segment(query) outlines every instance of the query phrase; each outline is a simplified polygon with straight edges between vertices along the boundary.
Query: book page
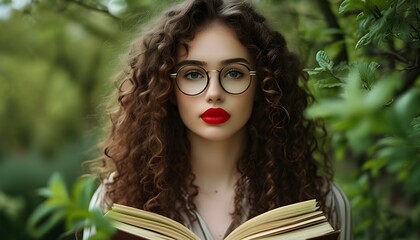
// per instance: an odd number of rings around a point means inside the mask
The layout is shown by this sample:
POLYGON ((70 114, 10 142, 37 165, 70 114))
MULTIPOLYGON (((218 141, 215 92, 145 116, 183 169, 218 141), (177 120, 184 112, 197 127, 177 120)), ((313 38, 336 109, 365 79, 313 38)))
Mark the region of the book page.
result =
MULTIPOLYGON (((106 216, 120 223, 123 223, 131 225, 138 229, 139 229, 138 233, 141 234, 142 232, 140 230, 145 229, 157 232, 163 235, 178 239, 194 239, 189 235, 177 228, 160 222, 153 221, 148 219, 138 218, 133 216, 129 216, 118 212, 107 212, 106 216)), ((113 221, 113 225, 115 225, 113 221)))
MULTIPOLYGON (((279 239, 283 240, 296 239, 304 239, 314 237, 335 231, 328 222, 322 211, 318 210, 317 202, 314 199, 277 208, 250 219, 231 232, 224 240, 235 240, 242 239, 246 240, 257 239, 279 239)), ((107 212, 106 216, 114 220, 113 225, 118 229, 133 235, 156 240, 180 239, 187 240, 199 240, 199 238, 190 230, 182 224, 164 216, 154 213, 118 204, 114 204, 111 210, 107 212)))
POLYGON ((172 240, 175 238, 168 237, 158 233, 148 230, 140 228, 137 227, 129 224, 118 222, 114 222, 113 225, 116 228, 121 231, 131 234, 135 236, 140 236, 147 239, 162 240, 172 240))
MULTIPOLYGON (((306 239, 324 235, 333 231, 329 223, 327 222, 321 223, 323 224, 308 227, 308 228, 296 230, 296 231, 289 232, 278 236, 264 237, 264 240, 306 240, 306 239)), ((323 239, 321 238, 315 238, 318 239, 323 239)))
MULTIPOLYGON (((262 238, 262 237, 265 239, 271 236, 285 235, 291 232, 304 232, 309 234, 308 236, 312 236, 310 235, 313 231, 309 231, 312 229, 323 226, 326 221, 326 218, 323 216, 307 220, 289 225, 272 229, 267 231, 262 232, 240 239, 246 240, 262 238)), ((333 231, 332 227, 329 226, 328 230, 333 231)), ((324 229, 323 227, 321 228, 324 229)))
POLYGON ((154 213, 139 209, 117 204, 114 204, 112 208, 106 215, 109 215, 109 218, 118 217, 118 221, 122 221, 127 223, 128 220, 133 225, 139 226, 143 226, 142 224, 146 223, 146 226, 150 229, 155 229, 155 231, 161 230, 168 234, 169 233, 177 232, 183 236, 185 236, 181 239, 188 239, 199 240, 199 238, 190 230, 182 224, 164 216, 154 213), (113 214, 119 213, 123 215, 113 214))
POLYGON ((313 200, 309 200, 301 202, 280 207, 269 211, 250 219, 231 232, 226 238, 226 240, 230 239, 234 240, 236 238, 231 238, 231 236, 234 236, 247 229, 259 225, 264 222, 271 222, 275 220, 285 219, 294 216, 296 216, 316 211, 318 209, 316 199, 311 199, 313 200))
POLYGON ((259 233, 265 232, 264 235, 268 234, 270 230, 281 229, 283 226, 285 230, 290 230, 296 228, 292 226, 302 226, 306 220, 311 220, 311 222, 316 222, 319 220, 313 220, 319 217, 323 217, 321 218, 326 219, 321 211, 316 211, 314 212, 301 215, 285 219, 276 220, 269 222, 264 222, 258 225, 251 226, 248 228, 237 231, 233 234, 230 234, 228 239, 242 239, 246 237, 251 235, 255 235, 259 233))

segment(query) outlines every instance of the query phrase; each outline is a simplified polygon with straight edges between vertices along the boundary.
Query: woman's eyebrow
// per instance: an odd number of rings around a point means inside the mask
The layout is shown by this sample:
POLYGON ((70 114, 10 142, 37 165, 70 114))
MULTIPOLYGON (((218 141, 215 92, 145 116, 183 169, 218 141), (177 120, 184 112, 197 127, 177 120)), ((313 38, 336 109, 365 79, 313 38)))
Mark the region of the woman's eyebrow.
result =
POLYGON ((245 63, 249 65, 250 64, 249 61, 244 58, 232 58, 230 59, 222 60, 221 63, 222 65, 226 65, 226 64, 239 62, 241 63, 245 63))
POLYGON ((206 66, 207 64, 206 62, 197 60, 184 60, 180 62, 175 66, 193 65, 206 66))
MULTIPOLYGON (((203 61, 195 60, 183 60, 177 64, 177 66, 190 65, 208 66, 207 62, 203 61)), ((220 62, 222 66, 230 63, 234 63, 238 62, 248 64, 248 65, 250 64, 248 60, 244 58, 229 58, 231 59, 227 59, 223 60, 220 62)))

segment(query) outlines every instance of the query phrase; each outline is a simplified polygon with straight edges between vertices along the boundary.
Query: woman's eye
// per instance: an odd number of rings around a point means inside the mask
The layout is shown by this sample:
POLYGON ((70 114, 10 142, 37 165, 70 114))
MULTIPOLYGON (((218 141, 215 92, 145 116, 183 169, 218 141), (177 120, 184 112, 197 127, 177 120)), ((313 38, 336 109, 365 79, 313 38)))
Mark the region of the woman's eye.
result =
POLYGON ((228 72, 227 73, 225 76, 225 77, 230 78, 241 78, 243 75, 243 73, 239 71, 235 70, 232 70, 228 72))
POLYGON ((191 72, 187 72, 185 75, 185 78, 188 79, 194 80, 203 78, 204 77, 200 72, 196 72, 192 71, 191 72))

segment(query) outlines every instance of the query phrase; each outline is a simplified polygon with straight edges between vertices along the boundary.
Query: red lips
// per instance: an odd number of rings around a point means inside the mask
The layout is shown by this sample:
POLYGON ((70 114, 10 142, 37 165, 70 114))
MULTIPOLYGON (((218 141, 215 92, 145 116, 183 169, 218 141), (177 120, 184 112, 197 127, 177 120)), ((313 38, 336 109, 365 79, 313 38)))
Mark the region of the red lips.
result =
POLYGON ((208 124, 221 124, 225 122, 230 118, 230 114, 223 109, 221 108, 211 108, 202 113, 201 116, 200 116, 202 120, 208 124))

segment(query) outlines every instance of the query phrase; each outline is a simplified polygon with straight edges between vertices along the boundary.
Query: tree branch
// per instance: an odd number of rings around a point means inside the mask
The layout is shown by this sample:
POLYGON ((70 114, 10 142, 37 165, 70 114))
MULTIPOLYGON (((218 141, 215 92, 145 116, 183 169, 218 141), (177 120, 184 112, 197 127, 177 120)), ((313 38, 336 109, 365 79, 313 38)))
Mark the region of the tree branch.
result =
POLYGON ((67 0, 70 2, 80 6, 84 8, 98 12, 103 13, 117 20, 119 20, 121 19, 111 13, 107 7, 102 5, 102 4, 97 3, 96 6, 91 5, 84 2, 80 0, 67 0))
POLYGON ((408 90, 414 85, 416 81, 420 76, 420 65, 419 61, 420 57, 420 48, 418 48, 417 51, 417 53, 415 61, 412 66, 407 67, 404 79, 404 84, 400 90, 396 93, 396 96, 400 96, 401 95, 408 90))
MULTIPOLYGON (((338 23, 337 19, 333 12, 331 8, 331 6, 328 0, 317 0, 318 5, 323 15, 328 27, 331 28, 340 30, 342 29, 338 23)), ((337 62, 348 61, 348 53, 345 44, 344 38, 344 34, 342 33, 336 33, 334 34, 333 35, 333 42, 337 42, 342 41, 343 43, 339 52, 337 56, 335 57, 334 62, 337 62)))
POLYGON ((395 60, 397 60, 405 64, 410 64, 410 60, 409 60, 405 57, 395 51, 394 51, 390 49, 385 49, 381 51, 380 52, 379 54, 389 55, 395 58, 395 60))

